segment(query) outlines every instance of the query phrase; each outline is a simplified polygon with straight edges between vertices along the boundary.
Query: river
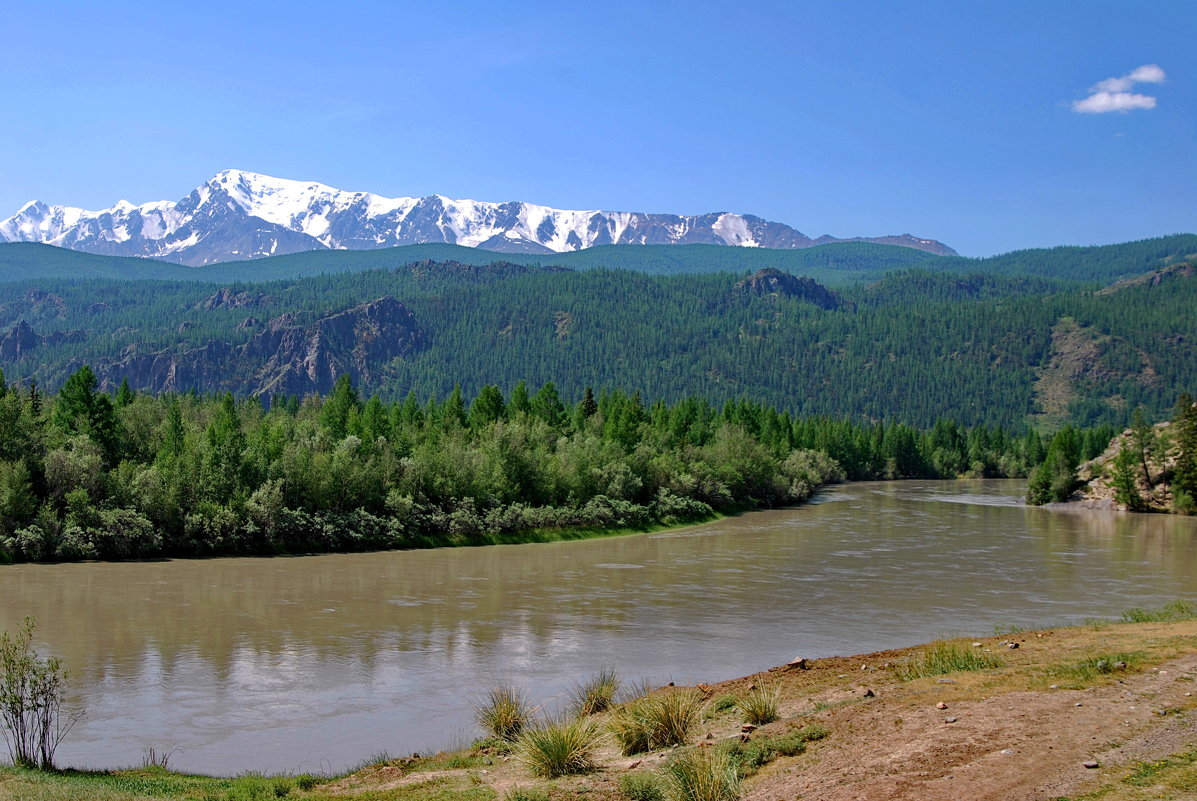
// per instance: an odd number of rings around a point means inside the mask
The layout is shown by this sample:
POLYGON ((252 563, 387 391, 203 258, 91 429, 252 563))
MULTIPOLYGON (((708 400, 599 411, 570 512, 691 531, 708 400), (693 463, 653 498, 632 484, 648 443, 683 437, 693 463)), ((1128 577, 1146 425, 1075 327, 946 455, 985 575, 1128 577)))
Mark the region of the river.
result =
POLYGON ((61 656, 73 673, 72 697, 87 713, 59 750, 60 764, 117 768, 139 763, 145 749, 175 750, 171 767, 208 773, 337 771, 383 750, 395 755, 466 743, 475 735, 470 709, 490 683, 511 680, 551 713, 560 707, 572 682, 612 666, 626 679, 694 683, 742 676, 802 656, 812 658, 910 645, 947 635, 992 633, 997 626, 1074 622, 1197 595, 1197 518, 1024 508, 1022 481, 858 483, 832 488, 801 508, 760 512, 675 531, 566 543, 338 555, 0 567, 0 628, 12 631, 24 614, 36 615, 39 650, 61 656))

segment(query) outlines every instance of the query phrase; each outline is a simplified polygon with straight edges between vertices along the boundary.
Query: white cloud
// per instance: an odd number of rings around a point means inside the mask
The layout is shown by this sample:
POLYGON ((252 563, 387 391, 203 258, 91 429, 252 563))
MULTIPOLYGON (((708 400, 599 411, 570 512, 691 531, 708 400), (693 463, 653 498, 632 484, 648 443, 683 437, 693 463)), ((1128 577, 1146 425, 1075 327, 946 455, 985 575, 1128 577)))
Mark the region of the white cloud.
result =
POLYGON ((1154 63, 1139 67, 1124 76, 1106 79, 1092 87, 1090 96, 1082 100, 1074 101, 1071 108, 1077 113, 1093 113, 1126 112, 1133 109, 1151 109, 1157 105, 1156 97, 1129 92, 1136 83, 1162 83, 1166 77, 1164 70, 1154 63))
POLYGON ((1118 111, 1123 112, 1135 109, 1152 109, 1158 104, 1155 97, 1135 93, 1121 92, 1098 91, 1087 98, 1073 102, 1073 110, 1080 113, 1105 113, 1118 111))

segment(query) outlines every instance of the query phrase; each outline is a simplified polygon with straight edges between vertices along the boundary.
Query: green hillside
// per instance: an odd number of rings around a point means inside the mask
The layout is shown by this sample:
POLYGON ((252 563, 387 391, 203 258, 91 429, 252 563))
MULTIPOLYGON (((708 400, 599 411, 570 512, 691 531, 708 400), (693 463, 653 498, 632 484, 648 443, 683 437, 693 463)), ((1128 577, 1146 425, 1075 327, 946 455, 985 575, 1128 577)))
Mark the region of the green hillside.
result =
POLYGON ((1145 281, 1110 293, 1077 289, 1075 284, 1025 276, 961 275, 927 270, 924 265, 834 294, 800 279, 745 281, 742 273, 658 275, 600 269, 564 272, 506 263, 484 266, 429 262, 399 268, 249 284, 186 281, 40 280, 0 284, 0 365, 10 381, 35 379, 51 390, 82 364, 91 364, 109 389, 126 379, 137 390, 231 391, 240 395, 327 391, 339 370, 352 373, 363 391, 397 399, 410 391, 442 397, 459 384, 468 396, 490 383, 508 389, 522 379, 536 386, 551 380, 572 397, 585 387, 639 389, 648 397, 672 402, 693 394, 718 402, 746 397, 798 415, 900 420, 926 428, 945 415, 967 425, 1054 428, 1066 423, 1122 425, 1139 405, 1155 418, 1165 415, 1178 393, 1197 385, 1197 284, 1190 272, 1172 271, 1167 282, 1145 281), (388 306, 368 302, 393 297, 388 306))

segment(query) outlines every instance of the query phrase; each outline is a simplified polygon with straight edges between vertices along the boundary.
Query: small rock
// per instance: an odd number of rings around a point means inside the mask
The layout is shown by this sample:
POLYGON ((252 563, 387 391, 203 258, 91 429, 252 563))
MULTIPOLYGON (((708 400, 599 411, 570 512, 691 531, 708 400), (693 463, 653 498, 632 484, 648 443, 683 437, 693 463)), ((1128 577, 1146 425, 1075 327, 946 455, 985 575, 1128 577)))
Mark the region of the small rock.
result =
POLYGON ((1156 711, 1157 715, 1162 717, 1167 716, 1169 710, 1165 709, 1161 709, 1156 711))
POLYGON ((955 717, 950 716, 945 718, 945 723, 949 723, 949 724, 957 722, 957 718, 955 717))
POLYGON ((938 683, 943 684, 957 684, 958 682, 954 680, 943 678, 938 679, 938 683))
POLYGON ((971 647, 980 647, 982 646, 982 642, 973 642, 971 647))
POLYGON ((866 689, 863 694, 863 697, 867 698, 871 698, 876 696, 875 692, 871 689, 866 689))
POLYGON ((939 710, 947 710, 947 704, 941 701, 935 704, 935 708, 939 710))
POLYGON ((1098 761, 1094 760, 1088 760, 1082 763, 1083 767, 1087 769, 1095 769, 1100 766, 1098 761))
POLYGON ((1120 670, 1125 670, 1127 667, 1127 663, 1124 661, 1118 661, 1114 663, 1114 668, 1120 670))
POLYGON ((710 748, 714 746, 713 742, 703 740, 697 744, 699 748, 710 748))
POLYGON ((747 688, 747 689, 751 691, 757 689, 757 685, 754 683, 750 683, 747 688))
POLYGON ((707 740, 712 740, 715 738, 714 737, 713 733, 708 732, 705 738, 707 740))
POLYGON ((741 731, 745 733, 750 733, 754 731, 759 727, 753 724, 742 724, 741 731))
POLYGON ((1015 753, 1013 749, 1012 749, 1006 748, 1008 749, 1003 749, 1000 753, 1004 755, 1011 755, 1015 753))
POLYGON ((1185 695, 1185 697, 1191 697, 1192 693, 1191 692, 1187 692, 1183 695, 1185 695))
POLYGON ((1016 642, 1011 642, 1008 647, 1011 649, 1017 649, 1020 647, 1020 643, 1016 642))
POLYGON ((871 669, 869 665, 865 664, 867 665, 861 665, 861 669, 862 671, 866 671, 871 669))
POLYGON ((1049 689, 1059 689, 1059 685, 1057 684, 1052 684, 1054 685, 1050 685, 1049 689))
POLYGON ((670 687, 674 687, 675 685, 675 683, 671 681, 664 686, 670 687))
POLYGON ((1080 702, 1076 702, 1078 703, 1075 703, 1075 707, 1081 707, 1084 705, 1080 702))
POLYGON ((786 664, 786 667, 792 669, 800 669, 804 670, 808 669, 807 661, 805 658, 797 657, 786 664))
POLYGON ((642 760, 635 760, 627 766, 627 770, 634 770, 642 764, 642 760))

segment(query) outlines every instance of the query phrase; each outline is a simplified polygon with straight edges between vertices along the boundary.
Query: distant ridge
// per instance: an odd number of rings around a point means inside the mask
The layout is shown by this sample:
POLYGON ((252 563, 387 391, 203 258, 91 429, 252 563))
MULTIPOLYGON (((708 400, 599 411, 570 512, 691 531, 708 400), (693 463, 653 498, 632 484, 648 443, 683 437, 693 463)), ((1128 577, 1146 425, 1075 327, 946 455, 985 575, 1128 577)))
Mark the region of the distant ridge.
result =
POLYGON ((241 170, 224 170, 177 202, 159 201, 136 205, 123 200, 107 209, 96 211, 32 201, 0 223, 0 242, 38 242, 100 255, 152 258, 192 266, 317 250, 368 250, 423 243, 447 243, 506 253, 543 254, 565 253, 603 245, 654 245, 701 244, 795 250, 844 240, 903 246, 940 255, 956 255, 954 250, 940 242, 909 235, 839 239, 824 235, 814 239, 787 225, 748 215, 718 212, 692 216, 630 212, 562 210, 518 201, 498 203, 451 199, 443 196, 387 198, 365 192, 348 192, 318 183, 281 179, 241 170))

